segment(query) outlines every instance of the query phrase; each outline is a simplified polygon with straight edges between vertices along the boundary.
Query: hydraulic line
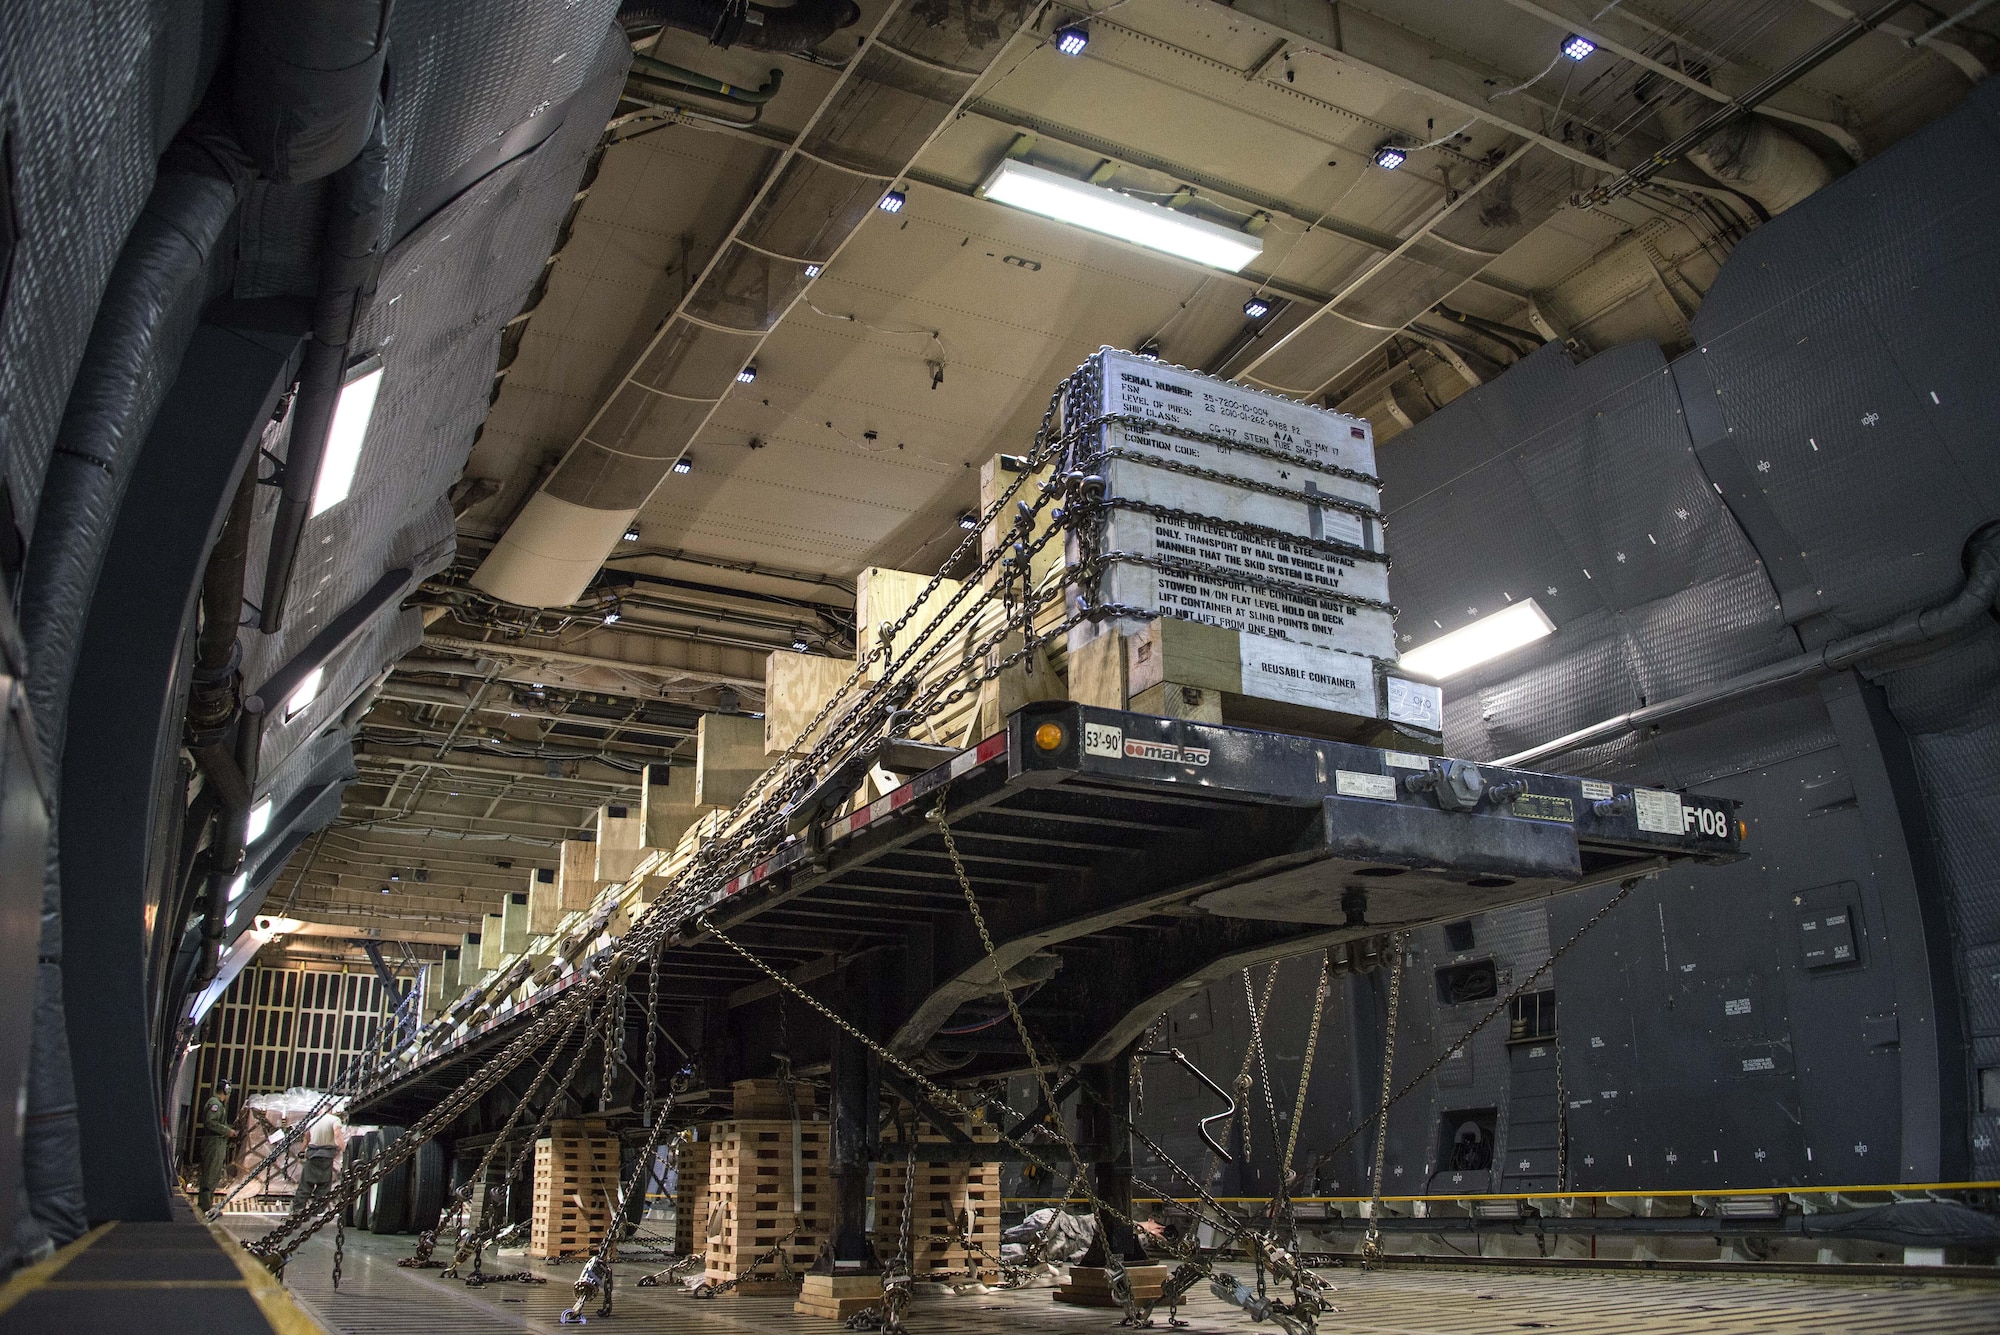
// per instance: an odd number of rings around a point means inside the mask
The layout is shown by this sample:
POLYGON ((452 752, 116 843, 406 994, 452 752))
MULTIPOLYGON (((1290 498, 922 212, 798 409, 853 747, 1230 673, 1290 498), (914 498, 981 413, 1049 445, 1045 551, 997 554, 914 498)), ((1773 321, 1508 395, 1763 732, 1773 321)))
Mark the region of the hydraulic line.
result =
POLYGON ((1968 576, 1959 593, 1946 602, 1927 609, 1909 612, 1874 630, 1831 642, 1820 648, 1659 703, 1629 711, 1495 761, 1498 766, 1524 768, 1561 754, 1693 711, 1718 705, 1748 694, 1845 670, 1891 651, 1929 643, 1962 630, 1984 616, 2000 611, 2000 521, 1992 521, 1977 529, 1967 543, 1968 576))

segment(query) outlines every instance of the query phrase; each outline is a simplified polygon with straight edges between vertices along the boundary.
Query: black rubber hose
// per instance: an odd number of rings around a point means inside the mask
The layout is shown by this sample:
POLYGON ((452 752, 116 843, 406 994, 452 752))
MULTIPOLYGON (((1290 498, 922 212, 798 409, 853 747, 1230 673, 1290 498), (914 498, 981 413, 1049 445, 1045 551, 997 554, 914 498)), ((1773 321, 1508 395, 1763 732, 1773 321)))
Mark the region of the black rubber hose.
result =
POLYGON ((373 293, 382 257, 389 156, 379 107, 362 153, 333 176, 323 237, 312 337, 305 347, 295 399, 280 502, 274 521, 257 626, 264 634, 281 630, 293 567, 310 510, 323 454, 346 373, 353 330, 373 293))
MULTIPOLYGON (((199 321, 230 222, 250 181, 249 165, 231 136, 204 114, 183 130, 163 156, 151 195, 129 233, 105 289, 55 441, 21 585, 21 620, 30 666, 27 684, 45 773, 60 775, 69 695, 88 610, 133 465, 199 321)), ((88 1228, 81 1176, 79 1127, 62 992, 63 941, 58 847, 52 838, 47 849, 37 992, 23 1148, 23 1173, 32 1215, 59 1246, 88 1228)), ((58 822, 51 793, 50 828, 58 822)))
POLYGON ((213 740, 237 710, 240 654, 239 631, 257 479, 257 464, 254 459, 242 478, 221 533, 206 566, 201 597, 201 623, 197 641, 187 719, 189 742, 197 748, 213 740))
POLYGON ((670 27, 697 33, 722 48, 740 44, 762 50, 796 52, 810 51, 840 30, 859 22, 860 10, 853 0, 805 0, 781 9, 724 0, 625 0, 619 11, 619 21, 628 31, 670 27))

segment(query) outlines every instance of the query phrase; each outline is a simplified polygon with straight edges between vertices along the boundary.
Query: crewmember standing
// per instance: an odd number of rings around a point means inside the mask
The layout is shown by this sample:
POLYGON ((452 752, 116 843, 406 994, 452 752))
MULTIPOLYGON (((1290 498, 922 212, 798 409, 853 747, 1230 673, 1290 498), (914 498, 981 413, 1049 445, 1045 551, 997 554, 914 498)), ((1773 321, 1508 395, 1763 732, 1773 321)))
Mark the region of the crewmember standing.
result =
POLYGON ((211 1208, 215 1189, 222 1178, 234 1129, 229 1115, 228 1098, 232 1086, 225 1077, 219 1080, 203 1104, 200 1125, 202 1135, 198 1206, 205 1213, 211 1208))
POLYGON ((320 1197, 330 1195, 335 1163, 339 1148, 340 1120, 334 1113, 328 1112, 316 1118, 308 1130, 306 1155, 292 1206, 293 1213, 301 1212, 320 1197))

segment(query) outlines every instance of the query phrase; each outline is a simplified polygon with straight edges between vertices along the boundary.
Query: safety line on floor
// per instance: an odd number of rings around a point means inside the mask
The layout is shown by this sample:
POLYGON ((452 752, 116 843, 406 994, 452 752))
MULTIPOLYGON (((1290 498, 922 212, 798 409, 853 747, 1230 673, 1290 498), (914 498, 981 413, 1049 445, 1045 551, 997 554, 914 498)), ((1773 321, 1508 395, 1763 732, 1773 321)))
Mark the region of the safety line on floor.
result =
POLYGON ((117 1225, 113 1222, 99 1225, 46 1258, 18 1271, 0 1287, 0 1313, 4 1313, 29 1294, 48 1285, 53 1276, 88 1249, 117 1225))

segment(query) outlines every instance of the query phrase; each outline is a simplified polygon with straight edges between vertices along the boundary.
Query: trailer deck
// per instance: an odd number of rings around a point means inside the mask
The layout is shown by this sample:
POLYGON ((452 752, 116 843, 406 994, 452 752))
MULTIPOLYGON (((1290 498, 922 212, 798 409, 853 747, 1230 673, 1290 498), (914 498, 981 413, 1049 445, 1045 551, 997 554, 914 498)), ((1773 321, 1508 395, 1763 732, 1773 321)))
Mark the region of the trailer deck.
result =
MULTIPOLYGON (((919 774, 859 810, 808 825, 772 857, 739 873, 673 924, 657 980, 662 1009, 747 1006, 775 997, 779 986, 703 926, 705 920, 802 987, 876 951, 897 956, 867 1011, 884 1017, 875 1036, 899 1054, 951 1053, 955 1080, 1020 1070, 1025 1058, 1006 1029, 979 1030, 982 1000, 998 997, 993 968, 1030 970, 1041 985, 1021 1002, 1033 1028, 1064 1061, 1102 1061, 1131 1042, 1167 1004, 1249 964, 1325 947, 1378 941, 1386 933, 1654 872, 1676 861, 1725 862, 1741 857, 1743 832, 1731 801, 1454 761, 1337 741, 1057 703, 1024 708, 1000 732, 919 774), (995 958, 986 956, 934 814, 942 812, 992 933, 995 958)), ((513 1000, 406 1069, 389 1071, 355 1097, 351 1118, 392 1123, 413 1120, 608 954, 608 944, 524 1003, 513 1000)), ((632 996, 652 985, 636 975, 632 996)))

